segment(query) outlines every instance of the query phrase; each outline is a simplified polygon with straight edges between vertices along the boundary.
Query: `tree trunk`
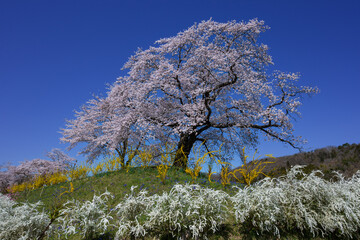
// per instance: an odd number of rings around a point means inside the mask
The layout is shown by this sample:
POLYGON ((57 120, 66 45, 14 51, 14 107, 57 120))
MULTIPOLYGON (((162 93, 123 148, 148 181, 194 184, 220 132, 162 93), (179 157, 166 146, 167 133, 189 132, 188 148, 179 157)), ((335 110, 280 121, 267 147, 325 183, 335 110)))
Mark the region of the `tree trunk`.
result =
POLYGON ((193 134, 185 134, 180 136, 180 140, 177 146, 177 149, 176 154, 174 160, 173 166, 181 168, 186 169, 188 161, 188 157, 193 146, 196 140, 196 136, 193 132, 193 134), (182 146, 182 150, 181 152, 181 148, 182 146))
MULTIPOLYGON (((125 159, 127 151, 128 142, 127 138, 126 140, 124 140, 120 146, 123 148, 121 149, 117 148, 115 149, 118 154, 119 159, 120 157, 121 164, 121 168, 124 169, 125 167, 125 159)), ((130 163, 126 163, 127 166, 130 163)))

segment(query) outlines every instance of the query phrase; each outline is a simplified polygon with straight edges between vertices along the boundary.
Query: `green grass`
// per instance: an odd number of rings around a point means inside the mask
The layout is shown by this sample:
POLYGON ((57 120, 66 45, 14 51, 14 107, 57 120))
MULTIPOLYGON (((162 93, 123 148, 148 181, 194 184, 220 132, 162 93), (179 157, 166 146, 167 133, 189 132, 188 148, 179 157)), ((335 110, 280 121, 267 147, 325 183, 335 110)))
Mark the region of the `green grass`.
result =
MULTIPOLYGON (((74 191, 71 193, 66 193, 60 196, 62 192, 69 190, 69 183, 63 183, 45 187, 25 192, 18 193, 16 200, 19 202, 26 202, 34 203, 40 200, 44 203, 44 209, 49 212, 69 200, 74 199, 82 201, 92 200, 94 194, 99 195, 107 190, 112 193, 114 197, 109 203, 111 208, 115 207, 130 191, 131 186, 135 185, 138 186, 137 191, 144 189, 148 191, 149 195, 156 194, 160 194, 165 191, 169 191, 174 184, 180 184, 191 183, 191 177, 182 170, 171 168, 168 171, 165 184, 163 184, 157 176, 158 174, 156 167, 143 168, 144 167, 131 168, 127 173, 124 169, 112 172, 105 172, 92 176, 73 181, 74 191)), ((234 219, 229 219, 226 225, 230 230, 231 234, 229 239, 272 239, 271 236, 257 236, 249 231, 248 234, 239 234, 238 230, 239 226, 234 224, 234 219)), ((229 187, 224 187, 218 182, 209 183, 206 174, 201 173, 195 183, 205 187, 216 189, 220 189, 232 195, 235 193, 236 189, 229 187)), ((292 233, 287 236, 280 239, 310 239, 308 238, 301 238, 292 233)), ((67 238, 71 240, 81 240, 80 235, 67 238)), ((108 236, 103 236, 103 238, 96 239, 114 239, 108 236)), ((211 239, 227 239, 220 236, 211 239)), ((237 183, 231 185, 244 186, 237 183)), ((110 236, 117 231, 112 230, 110 236)), ((63 236, 61 239, 65 239, 63 236)), ((55 239, 60 239, 56 237, 55 239)))
MULTIPOLYGON (((101 193, 105 192, 106 189, 114 195, 114 205, 118 203, 123 197, 130 192, 131 186, 138 186, 137 190, 146 189, 150 195, 157 193, 160 194, 164 191, 168 191, 176 184, 180 184, 191 183, 191 177, 182 170, 177 170, 170 168, 167 174, 165 184, 161 183, 160 179, 157 177, 158 173, 155 167, 146 168, 138 167, 136 168, 131 168, 128 173, 124 170, 120 170, 112 172, 106 172, 73 181, 74 192, 70 193, 66 193, 59 197, 61 193, 69 189, 69 183, 63 183, 45 187, 26 192, 18 193, 17 201, 27 201, 31 203, 42 201, 45 205, 45 210, 50 210, 52 205, 56 202, 61 201, 66 201, 71 199, 84 200, 92 200, 94 193, 98 195, 101 193)), ((210 183, 205 175, 201 173, 200 177, 197 179, 195 183, 205 187, 210 187, 214 189, 220 189, 232 194, 235 191, 229 187, 224 188, 219 182, 210 183)))

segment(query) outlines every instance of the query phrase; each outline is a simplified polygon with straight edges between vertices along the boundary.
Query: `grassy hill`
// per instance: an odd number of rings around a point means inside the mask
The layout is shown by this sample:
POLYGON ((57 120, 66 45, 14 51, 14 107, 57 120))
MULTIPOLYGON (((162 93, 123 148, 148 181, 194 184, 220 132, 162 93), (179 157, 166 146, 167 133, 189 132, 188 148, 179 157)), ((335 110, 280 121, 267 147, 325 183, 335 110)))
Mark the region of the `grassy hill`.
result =
MULTIPOLYGON (((62 183, 33 190, 21 192, 16 195, 16 200, 20 202, 27 201, 31 203, 34 203, 40 200, 44 203, 46 210, 50 210, 63 202, 74 199, 84 201, 91 200, 94 194, 99 195, 107 190, 113 194, 112 207, 125 197, 125 195, 130 193, 131 186, 138 186, 138 191, 143 189, 148 191, 149 195, 156 194, 160 194, 171 189, 176 184, 182 184, 191 183, 192 181, 191 177, 182 170, 173 169, 169 169, 164 185, 157 176, 158 174, 156 167, 146 167, 148 168, 139 167, 135 168, 131 168, 127 173, 125 170, 119 170, 111 172, 105 172, 92 176, 72 181, 74 189, 73 192, 60 195, 64 192, 70 189, 69 183, 62 183)), ((214 182, 210 183, 205 175, 201 173, 199 177, 194 183, 206 187, 210 187, 214 189, 220 189, 229 192, 235 191, 229 187, 223 188, 220 182, 214 182)), ((236 185, 241 186, 241 184, 237 184, 236 185)))
MULTIPOLYGON (((54 212, 62 206, 67 200, 89 201, 93 199, 94 194, 99 195, 107 190, 111 193, 113 197, 109 202, 110 208, 114 208, 117 204, 123 200, 126 195, 130 193, 131 186, 137 186, 137 192, 144 189, 148 191, 149 195, 157 194, 160 195, 169 191, 176 184, 196 183, 202 187, 225 191, 227 193, 232 196, 236 193, 237 189, 230 186, 236 186, 243 188, 245 184, 233 182, 229 185, 221 184, 220 176, 216 175, 212 175, 212 182, 209 182, 207 174, 201 172, 195 181, 183 170, 170 168, 166 175, 165 182, 162 182, 158 176, 158 172, 155 166, 149 167, 136 167, 132 168, 128 171, 122 170, 118 170, 110 172, 102 172, 93 176, 89 176, 79 179, 68 182, 61 183, 32 190, 28 190, 17 193, 13 196, 18 202, 26 202, 33 203, 40 201, 44 203, 44 210, 47 212, 54 212)), ((360 144, 345 144, 338 147, 330 147, 319 149, 309 152, 303 153, 277 158, 275 163, 266 167, 263 172, 271 174, 274 177, 278 177, 286 173, 291 166, 298 165, 306 165, 304 170, 309 173, 313 170, 320 169, 325 173, 325 179, 330 179, 332 176, 331 171, 336 170, 342 173, 346 177, 352 176, 360 167, 360 144), (271 170, 275 167, 274 171, 271 170)), ((249 227, 249 234, 239 234, 239 230, 238 225, 234 224, 234 218, 229 218, 218 235, 213 236, 211 239, 272 239, 271 236, 260 237, 253 233, 249 227)), ((310 239, 309 236, 303 237, 293 232, 289 231, 282 239, 310 239)), ((99 237, 93 239, 113 239, 115 229, 111 229, 108 233, 99 237)), ((83 239, 79 234, 67 238, 71 240, 78 240, 83 239)), ((65 237, 54 236, 49 239, 65 239, 65 237)), ((265 161, 270 159, 263 159, 260 161, 265 161)), ((169 237, 164 239, 173 239, 169 237)))
MULTIPOLYGON (((137 186, 136 192, 143 190, 147 190, 149 195, 158 194, 160 195, 164 192, 169 192, 172 187, 176 184, 182 184, 193 183, 205 187, 216 189, 220 189, 230 194, 234 194, 235 190, 229 186, 224 188, 220 182, 209 182, 207 176, 201 173, 195 181, 186 173, 182 170, 170 168, 168 172, 164 183, 157 177, 158 173, 156 167, 138 167, 130 169, 127 173, 124 169, 111 172, 105 172, 92 176, 72 181, 74 191, 70 192, 70 183, 62 183, 33 190, 17 193, 15 196, 16 201, 23 202, 35 203, 39 201, 43 202, 45 211, 52 212, 58 208, 68 200, 78 200, 83 202, 92 200, 94 195, 99 195, 107 190, 113 195, 113 199, 109 202, 110 208, 114 208, 129 193, 132 186, 137 186)), ((109 234, 95 239, 112 239, 116 231, 113 229, 109 234)), ((83 239, 80 235, 76 235, 67 238, 71 240, 78 240, 83 239)), ((242 186, 242 184, 233 183, 233 185, 242 186)), ((223 238, 214 238, 218 240, 223 238)), ((55 237, 52 239, 60 239, 55 237)))

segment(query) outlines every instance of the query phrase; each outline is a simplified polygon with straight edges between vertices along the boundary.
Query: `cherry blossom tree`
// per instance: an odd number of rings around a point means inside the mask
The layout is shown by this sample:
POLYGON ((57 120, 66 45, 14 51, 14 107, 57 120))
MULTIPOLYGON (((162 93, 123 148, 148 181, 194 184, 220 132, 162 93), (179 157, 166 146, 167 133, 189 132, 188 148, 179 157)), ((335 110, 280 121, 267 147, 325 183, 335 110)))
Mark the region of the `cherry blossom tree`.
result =
POLYGON ((39 175, 51 174, 64 171, 69 170, 76 161, 76 159, 70 157, 59 149, 54 148, 46 155, 52 160, 36 159, 23 161, 19 165, 15 166, 8 164, 4 166, 0 166, 6 171, 0 171, 0 192, 6 192, 7 188, 15 184, 20 184, 26 181, 31 180, 34 176, 39 175))
POLYGON ((67 129, 63 129, 63 136, 62 141, 70 143, 69 149, 71 149, 79 143, 86 143, 86 147, 82 149, 80 153, 87 156, 89 162, 92 162, 101 155, 105 155, 115 151, 123 162, 122 166, 126 166, 130 164, 129 161, 125 163, 125 157, 128 151, 128 148, 136 145, 135 150, 139 149, 144 137, 144 136, 137 134, 130 129, 136 120, 133 113, 129 115, 129 110, 125 107, 116 108, 113 103, 110 104, 109 100, 97 97, 93 99, 88 101, 86 105, 82 106, 81 111, 76 112, 76 119, 68 121, 67 129), (126 124, 119 124, 122 122, 126 124))
POLYGON ((77 114, 76 119, 68 122, 67 128, 63 130, 63 141, 70 143, 72 147, 81 142, 88 143, 83 152, 91 157, 98 156, 102 151, 118 149, 120 143, 129 140, 140 145, 144 145, 144 140, 154 139, 160 141, 160 145, 166 142, 176 143, 174 166, 186 167, 182 150, 187 158, 195 143, 204 141, 206 149, 224 144, 225 153, 230 154, 235 152, 241 154, 242 147, 248 145, 256 146, 260 132, 270 139, 280 141, 300 150, 303 139, 294 136, 291 120, 300 114, 298 109, 302 95, 316 93, 318 89, 305 86, 298 86, 299 74, 276 71, 269 74, 269 66, 273 64, 267 46, 258 42, 259 34, 269 28, 256 19, 245 22, 235 22, 219 23, 210 19, 194 25, 173 37, 161 39, 155 42, 158 46, 143 50, 139 49, 123 67, 128 70, 128 74, 119 78, 110 88, 106 98, 89 101, 77 114))
POLYGON ((77 160, 76 159, 69 156, 61 150, 57 148, 55 148, 46 154, 46 156, 51 159, 55 166, 54 169, 68 170, 76 165, 77 160))

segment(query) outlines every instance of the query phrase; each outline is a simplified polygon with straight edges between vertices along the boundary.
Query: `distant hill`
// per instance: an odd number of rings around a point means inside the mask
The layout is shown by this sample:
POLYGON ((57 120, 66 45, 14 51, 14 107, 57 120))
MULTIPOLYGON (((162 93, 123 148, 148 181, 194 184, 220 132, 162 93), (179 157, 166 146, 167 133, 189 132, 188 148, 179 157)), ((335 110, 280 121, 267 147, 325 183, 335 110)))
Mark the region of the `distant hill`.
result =
MULTIPOLYGON (((309 173, 315 170, 321 170, 324 174, 323 178, 329 180, 334 177, 333 171, 338 171, 347 179, 351 177, 358 170, 360 170, 360 144, 352 144, 346 143, 337 147, 331 146, 314 150, 309 152, 304 152, 292 155, 280 157, 275 159, 265 158, 259 161, 275 161, 275 163, 267 165, 264 169, 264 173, 269 174, 273 177, 278 177, 284 175, 291 166, 300 165, 304 165, 304 172, 309 173)), ((261 174, 254 182, 264 178, 261 174)), ((218 174, 213 176, 214 179, 220 179, 218 174)), ((250 170, 252 166, 252 162, 251 161, 249 165, 250 170)), ((232 171, 241 168, 239 167, 232 170, 232 171)), ((335 181, 338 179, 332 179, 335 181)))

